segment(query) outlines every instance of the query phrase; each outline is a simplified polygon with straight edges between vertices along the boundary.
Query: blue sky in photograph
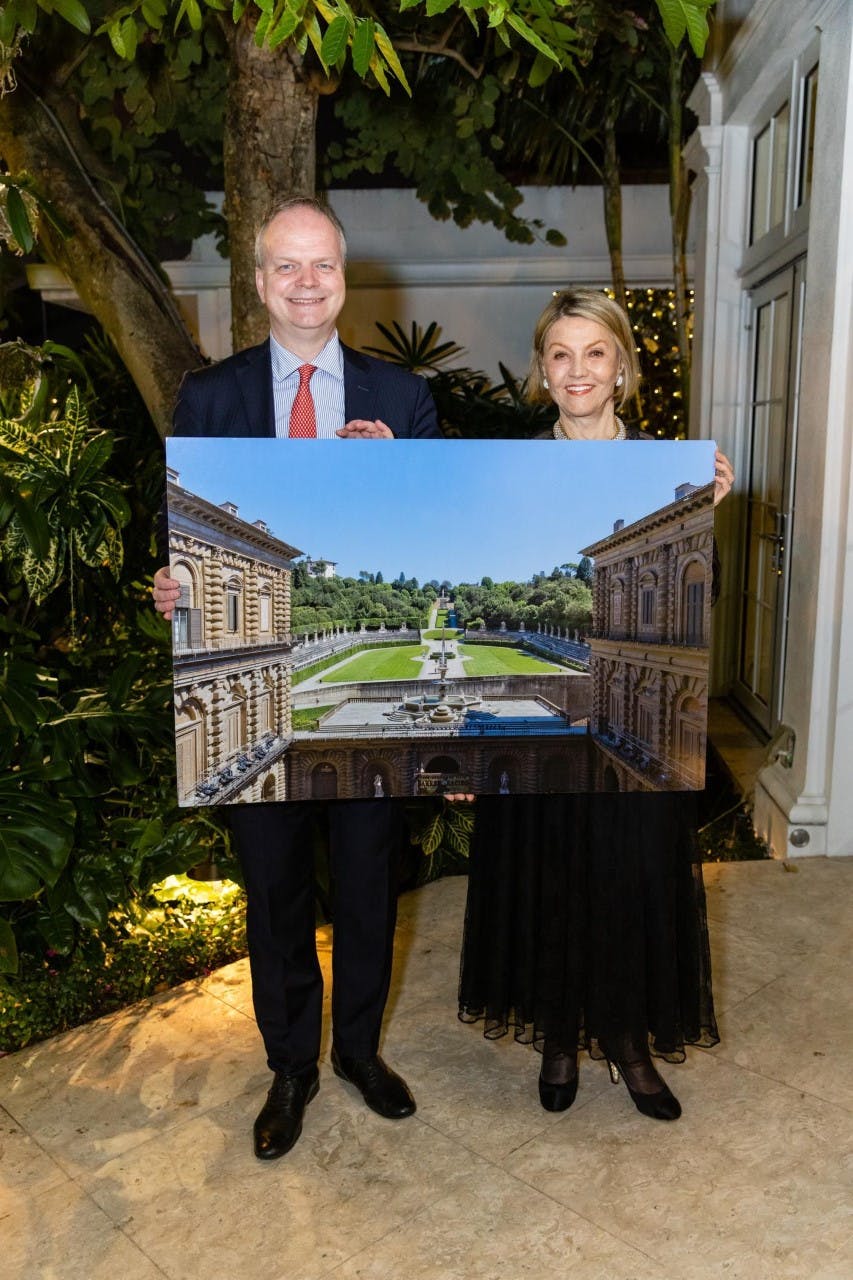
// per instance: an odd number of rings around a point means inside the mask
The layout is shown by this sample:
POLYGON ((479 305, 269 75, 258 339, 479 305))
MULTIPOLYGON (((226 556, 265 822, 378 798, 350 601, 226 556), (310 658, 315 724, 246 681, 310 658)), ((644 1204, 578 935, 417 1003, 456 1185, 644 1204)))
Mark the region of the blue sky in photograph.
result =
POLYGON ((580 549, 606 536, 620 517, 628 524, 673 501, 677 484, 706 484, 714 477, 713 442, 606 442, 410 440, 378 441, 177 438, 167 441, 167 462, 179 473, 181 486, 213 503, 234 502, 247 522, 263 519, 277 537, 313 557, 336 561, 341 577, 381 571, 386 581, 400 576, 476 583, 486 574, 496 580, 528 580, 534 573, 580 559, 580 549))

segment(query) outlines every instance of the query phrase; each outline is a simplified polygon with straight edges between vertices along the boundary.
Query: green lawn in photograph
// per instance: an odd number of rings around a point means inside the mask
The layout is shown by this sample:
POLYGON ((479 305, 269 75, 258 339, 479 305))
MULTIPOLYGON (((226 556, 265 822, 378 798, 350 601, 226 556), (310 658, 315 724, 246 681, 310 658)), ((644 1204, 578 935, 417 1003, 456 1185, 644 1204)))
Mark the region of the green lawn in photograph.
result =
POLYGON ((505 646, 477 645, 459 645, 460 655, 465 659, 464 666, 466 676, 485 676, 511 674, 543 674, 547 672, 557 673, 562 670, 559 666, 538 658, 526 652, 505 646))
POLYGON ((439 640, 443 638, 450 640, 463 634, 462 629, 446 628, 444 629, 428 630, 421 633, 423 639, 439 640))
POLYGON ((293 709, 291 715, 292 727, 293 731, 316 729, 320 718, 332 709, 333 704, 314 707, 306 707, 293 709))
POLYGON ((420 663, 424 660, 427 650, 426 646, 410 645, 391 648, 378 648, 361 653, 327 675, 321 678, 321 682, 338 683, 358 681, 408 679, 418 678, 420 671, 420 663))

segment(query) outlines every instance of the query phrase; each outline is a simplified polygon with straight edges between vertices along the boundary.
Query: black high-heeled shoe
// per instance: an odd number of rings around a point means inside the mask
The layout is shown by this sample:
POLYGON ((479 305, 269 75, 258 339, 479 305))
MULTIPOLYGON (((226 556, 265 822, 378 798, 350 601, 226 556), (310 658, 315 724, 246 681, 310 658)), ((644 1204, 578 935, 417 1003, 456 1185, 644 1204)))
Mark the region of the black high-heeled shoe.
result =
POLYGON ((574 1102, 577 1094, 579 1075, 576 1056, 561 1053, 543 1056, 543 1064, 539 1074, 538 1086, 540 1102, 544 1109, 551 1112, 559 1112, 567 1110, 574 1102), (551 1063, 568 1064, 573 1061, 574 1067, 573 1075, 566 1071, 567 1078, 563 1081, 548 1081, 544 1075, 546 1061, 551 1063))
POLYGON ((682 1114, 681 1104, 655 1070, 649 1060, 648 1067, 661 1081, 662 1088, 654 1092, 645 1092, 633 1089, 628 1079, 628 1069, 622 1064, 606 1056, 612 1082, 617 1084, 621 1074, 632 1100, 639 1111, 650 1118, 667 1121, 677 1120, 682 1114))

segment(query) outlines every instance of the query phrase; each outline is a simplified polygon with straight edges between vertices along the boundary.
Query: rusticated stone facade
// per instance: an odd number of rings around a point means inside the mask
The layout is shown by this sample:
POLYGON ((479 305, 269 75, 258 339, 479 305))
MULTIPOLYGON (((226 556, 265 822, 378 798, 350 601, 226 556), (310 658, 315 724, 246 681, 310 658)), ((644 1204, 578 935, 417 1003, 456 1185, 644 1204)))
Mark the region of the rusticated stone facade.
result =
POLYGON ((323 798, 378 795, 375 779, 379 778, 382 796, 419 796, 444 791, 470 791, 476 794, 498 793, 529 794, 553 792, 582 792, 589 789, 595 768, 593 743, 586 731, 578 730, 559 738, 520 737, 500 744, 440 735, 412 738, 401 735, 393 742, 367 736, 351 745, 339 740, 296 738, 288 751, 289 783, 291 798, 323 798))
POLYGON ((596 756, 596 789, 693 789, 703 786, 706 739, 711 589, 713 566, 713 484, 697 488, 685 485, 673 502, 581 551, 595 560, 590 668, 593 684, 592 732, 600 751, 596 756))
POLYGON ((290 653, 291 564, 301 552, 271 535, 265 523, 243 521, 232 503, 217 506, 181 488, 176 473, 170 472, 167 488, 171 573, 181 584, 181 595, 173 617, 175 716, 178 795, 182 804, 286 799, 285 753, 291 738, 290 653))

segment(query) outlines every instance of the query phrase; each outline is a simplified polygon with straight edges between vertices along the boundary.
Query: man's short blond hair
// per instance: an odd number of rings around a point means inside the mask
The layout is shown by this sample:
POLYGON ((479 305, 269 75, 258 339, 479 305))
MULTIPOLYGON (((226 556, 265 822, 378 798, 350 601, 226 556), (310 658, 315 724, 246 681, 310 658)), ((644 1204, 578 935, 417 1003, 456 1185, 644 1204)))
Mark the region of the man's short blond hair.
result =
POLYGON ((281 214, 297 209, 309 209, 326 218, 331 224, 339 237, 342 265, 346 265, 347 249, 345 232, 341 222, 330 206, 313 197, 303 196, 290 196, 276 202, 269 210, 256 234, 255 241, 255 263, 257 268, 264 269, 264 236, 271 223, 281 214))

